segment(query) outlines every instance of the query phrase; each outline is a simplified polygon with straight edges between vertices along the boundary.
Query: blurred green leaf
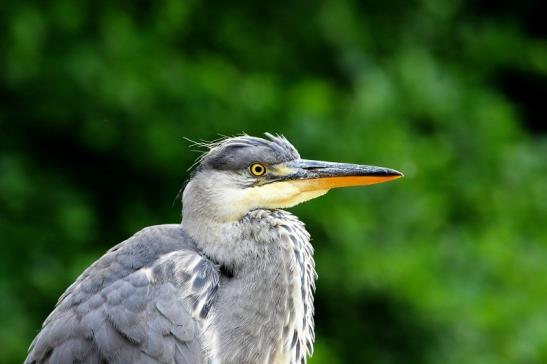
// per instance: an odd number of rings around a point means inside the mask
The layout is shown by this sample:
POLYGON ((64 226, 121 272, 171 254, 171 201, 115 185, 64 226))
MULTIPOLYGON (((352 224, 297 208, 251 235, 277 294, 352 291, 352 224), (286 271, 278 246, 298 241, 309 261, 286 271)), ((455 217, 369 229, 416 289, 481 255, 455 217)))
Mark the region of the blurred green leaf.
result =
POLYGON ((0 42, 0 238, 3 253, 0 257, 0 362, 21 363, 32 338, 64 289, 89 265, 108 249, 144 226, 181 221, 178 193, 197 155, 182 137, 204 141, 242 132, 256 135, 268 131, 286 134, 305 158, 372 164, 401 169, 407 177, 392 184, 338 191, 294 209, 312 233, 319 275, 316 303, 317 344, 312 363, 547 363, 547 224, 547 147, 544 100, 547 94, 547 46, 543 15, 537 2, 512 3, 479 1, 339 1, 263 3, 257 2, 150 1, 120 2, 56 0, 44 3, 31 0, 2 4, 0 42))

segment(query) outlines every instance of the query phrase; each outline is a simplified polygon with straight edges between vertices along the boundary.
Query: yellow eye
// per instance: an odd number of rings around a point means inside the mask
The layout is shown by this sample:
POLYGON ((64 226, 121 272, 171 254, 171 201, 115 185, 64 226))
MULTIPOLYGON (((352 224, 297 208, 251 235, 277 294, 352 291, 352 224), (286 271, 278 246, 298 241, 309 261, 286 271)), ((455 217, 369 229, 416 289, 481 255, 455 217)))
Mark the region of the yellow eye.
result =
POLYGON ((266 167, 263 165, 259 163, 255 163, 250 166, 250 170, 252 174, 256 176, 260 176, 264 175, 266 171, 266 167))

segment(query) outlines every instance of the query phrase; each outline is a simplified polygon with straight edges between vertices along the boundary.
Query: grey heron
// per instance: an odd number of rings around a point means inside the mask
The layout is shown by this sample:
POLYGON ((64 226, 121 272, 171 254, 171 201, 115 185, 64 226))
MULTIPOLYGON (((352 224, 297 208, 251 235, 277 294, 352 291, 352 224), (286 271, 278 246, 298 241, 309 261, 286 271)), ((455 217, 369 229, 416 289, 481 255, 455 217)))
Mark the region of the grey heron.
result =
POLYGON ((111 249, 82 273, 60 298, 31 345, 26 363, 218 363, 226 364, 269 363, 304 363, 312 352, 314 339, 313 303, 316 275, 310 236, 298 218, 283 209, 320 196, 337 187, 369 185, 402 177, 400 172, 387 168, 301 159, 296 149, 284 137, 267 134, 265 139, 245 135, 225 139, 210 145, 208 150, 199 160, 183 193, 183 217, 181 223, 147 227, 111 249))

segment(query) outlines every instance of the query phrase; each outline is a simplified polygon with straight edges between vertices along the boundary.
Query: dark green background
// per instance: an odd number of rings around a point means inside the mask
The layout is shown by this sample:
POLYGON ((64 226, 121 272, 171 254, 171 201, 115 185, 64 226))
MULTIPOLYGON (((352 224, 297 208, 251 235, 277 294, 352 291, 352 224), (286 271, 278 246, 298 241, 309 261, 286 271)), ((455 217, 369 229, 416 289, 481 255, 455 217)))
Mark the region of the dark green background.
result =
POLYGON ((306 223, 313 238, 319 275, 316 303, 317 343, 312 363, 493 363, 547 363, 547 58, 547 22, 540 1, 437 0, 383 1, 134 1, 4 1, 0 19, 0 363, 21 363, 30 342, 58 297, 79 273, 110 247, 147 225, 179 222, 181 206, 176 195, 197 155, 182 137, 208 140, 243 132, 255 135, 268 131, 285 134, 306 158, 380 165, 404 171, 406 178, 389 184, 336 191, 292 210, 306 223))

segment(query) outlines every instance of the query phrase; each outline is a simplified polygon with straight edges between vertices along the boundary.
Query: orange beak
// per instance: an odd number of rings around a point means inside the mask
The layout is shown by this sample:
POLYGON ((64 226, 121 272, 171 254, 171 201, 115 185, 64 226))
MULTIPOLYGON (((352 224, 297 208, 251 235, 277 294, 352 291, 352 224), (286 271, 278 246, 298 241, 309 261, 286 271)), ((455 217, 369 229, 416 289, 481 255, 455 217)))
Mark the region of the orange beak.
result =
POLYGON ((401 172, 391 169, 380 167, 342 163, 338 163, 309 160, 295 160, 285 164, 284 169, 287 173, 286 175, 277 177, 273 182, 280 181, 290 181, 294 184, 297 184, 302 191, 328 190, 339 187, 362 186, 385 182, 403 177, 401 172))

